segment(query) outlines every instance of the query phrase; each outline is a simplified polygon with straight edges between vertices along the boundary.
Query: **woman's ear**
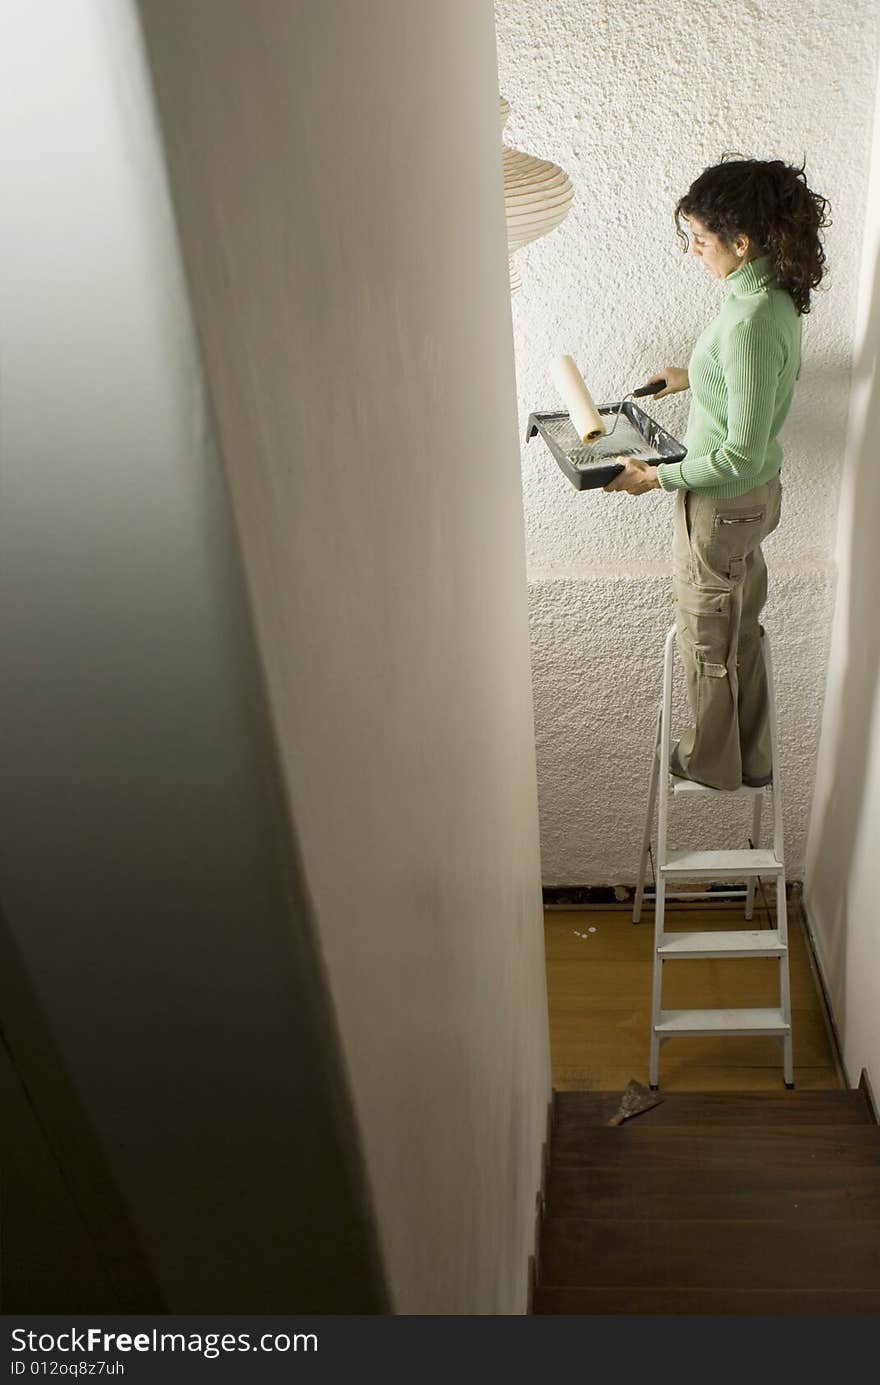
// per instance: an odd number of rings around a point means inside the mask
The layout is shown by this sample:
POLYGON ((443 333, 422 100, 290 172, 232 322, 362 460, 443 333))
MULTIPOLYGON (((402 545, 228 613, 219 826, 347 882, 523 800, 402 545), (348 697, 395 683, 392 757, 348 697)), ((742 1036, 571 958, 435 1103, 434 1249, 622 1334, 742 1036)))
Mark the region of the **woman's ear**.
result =
POLYGON ((750 240, 747 235, 741 234, 734 239, 733 246, 734 250, 738 257, 744 259, 748 254, 750 247, 750 240))

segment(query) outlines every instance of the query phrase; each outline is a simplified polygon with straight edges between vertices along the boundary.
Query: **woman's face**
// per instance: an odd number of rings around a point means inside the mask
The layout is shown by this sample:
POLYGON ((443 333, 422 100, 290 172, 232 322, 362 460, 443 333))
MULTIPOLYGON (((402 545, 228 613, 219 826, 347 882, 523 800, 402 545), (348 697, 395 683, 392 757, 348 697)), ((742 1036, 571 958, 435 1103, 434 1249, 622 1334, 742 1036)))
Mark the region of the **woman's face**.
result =
POLYGON ((724 242, 711 232, 696 218, 687 218, 687 223, 692 252, 703 262, 709 272, 718 279, 723 279, 748 260, 748 237, 739 237, 731 244, 724 242))

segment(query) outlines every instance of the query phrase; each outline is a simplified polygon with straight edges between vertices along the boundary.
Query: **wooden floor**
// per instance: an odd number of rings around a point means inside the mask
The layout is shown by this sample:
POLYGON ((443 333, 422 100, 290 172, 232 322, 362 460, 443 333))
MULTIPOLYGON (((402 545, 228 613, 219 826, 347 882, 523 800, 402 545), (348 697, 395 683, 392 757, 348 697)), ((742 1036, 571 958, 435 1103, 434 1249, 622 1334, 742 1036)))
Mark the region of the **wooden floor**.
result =
MULTIPOLYGON (((545 927, 553 1085, 557 1090, 621 1091, 632 1077, 647 1083, 652 969, 653 910, 646 907, 640 924, 632 925, 630 905, 579 910, 547 909, 545 927)), ((667 1041, 661 1050, 660 1087, 667 1091, 776 1091, 782 1089, 782 1052, 778 1039, 714 1036, 709 1038, 687 1037, 667 1041)), ((789 904, 789 920, 794 1068, 797 1090, 844 1088, 845 1084, 797 904, 789 904)), ((778 963, 772 959, 713 959, 665 963, 663 1008, 778 1006, 778 963)), ((742 904, 699 905, 667 905, 668 931, 743 927, 742 904)), ((772 913, 756 906, 753 927, 772 926, 772 913)))

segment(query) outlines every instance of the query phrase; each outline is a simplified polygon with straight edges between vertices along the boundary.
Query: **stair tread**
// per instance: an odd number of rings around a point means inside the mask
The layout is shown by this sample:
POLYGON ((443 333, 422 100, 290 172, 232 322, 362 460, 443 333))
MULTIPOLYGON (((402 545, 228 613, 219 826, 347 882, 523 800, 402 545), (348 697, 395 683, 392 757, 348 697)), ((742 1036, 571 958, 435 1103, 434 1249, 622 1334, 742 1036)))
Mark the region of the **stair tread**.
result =
POLYGON ((750 930, 721 930, 678 932, 668 932, 662 935, 658 950, 661 956, 672 958, 689 955, 701 956, 718 954, 737 955, 759 955, 764 954, 781 955, 788 950, 777 929, 754 929, 750 930))
POLYGON ((880 1219, 880 1164, 869 1167, 754 1168, 736 1171, 721 1167, 697 1168, 686 1166, 640 1168, 636 1179, 628 1167, 551 1168, 545 1185, 545 1219, 579 1217, 591 1220, 663 1220, 673 1210, 678 1220, 747 1220, 842 1221, 880 1219))
POLYGON ((546 1181, 544 1217, 585 1217, 589 1220, 663 1220, 675 1209, 675 1216, 694 1222, 774 1220, 800 1222, 849 1222, 853 1220, 880 1220, 880 1168, 792 1169, 640 1169, 636 1180, 629 1169, 589 1168, 551 1169, 546 1181))
POLYGON ((741 1008, 721 1008, 661 1010, 654 1030, 659 1034, 674 1035, 712 1033, 716 1032, 758 1034, 790 1032, 790 1023, 786 1022, 779 1007, 765 1007, 755 1008, 745 1007, 741 1008))
POLYGON ((647 1125, 639 1116, 619 1127, 595 1127, 554 1137, 551 1149, 551 1167, 600 1167, 644 1170, 655 1164, 665 1167, 673 1163, 694 1168, 748 1169, 774 1166, 778 1169, 835 1166, 868 1166, 880 1163, 880 1127, 869 1125, 826 1126, 796 1125, 733 1127, 693 1125, 647 1125))
MULTIPOLYGON (((850 1090, 784 1091, 777 1092, 733 1093, 662 1093, 661 1103, 631 1119, 641 1125, 699 1124, 704 1125, 771 1125, 779 1123, 817 1124, 873 1124, 863 1092, 850 1090)), ((622 1092, 557 1092, 554 1097, 554 1128, 557 1132, 577 1127, 605 1125, 618 1109, 622 1092)))
POLYGON ((583 1288, 538 1286, 532 1312, 541 1315, 668 1314, 801 1315, 880 1314, 880 1290, 868 1289, 830 1291, 826 1289, 761 1289, 649 1288, 642 1286, 583 1288))
POLYGON ((625 1286, 778 1289, 794 1288, 839 1290, 874 1289, 880 1282, 880 1221, 830 1221, 802 1224, 781 1220, 755 1222, 738 1220, 686 1221, 677 1218, 627 1222, 576 1218, 554 1218, 544 1221, 539 1261, 541 1286, 625 1286))

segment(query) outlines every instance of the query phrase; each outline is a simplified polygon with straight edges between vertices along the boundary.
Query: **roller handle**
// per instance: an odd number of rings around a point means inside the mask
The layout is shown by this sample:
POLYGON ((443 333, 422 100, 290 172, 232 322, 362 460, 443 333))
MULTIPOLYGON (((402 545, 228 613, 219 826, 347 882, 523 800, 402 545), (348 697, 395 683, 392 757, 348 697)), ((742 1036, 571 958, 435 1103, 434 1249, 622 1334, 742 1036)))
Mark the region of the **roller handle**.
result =
POLYGON ((665 388, 667 382, 664 378, 634 390, 632 392, 633 397, 641 397, 654 394, 665 388))

